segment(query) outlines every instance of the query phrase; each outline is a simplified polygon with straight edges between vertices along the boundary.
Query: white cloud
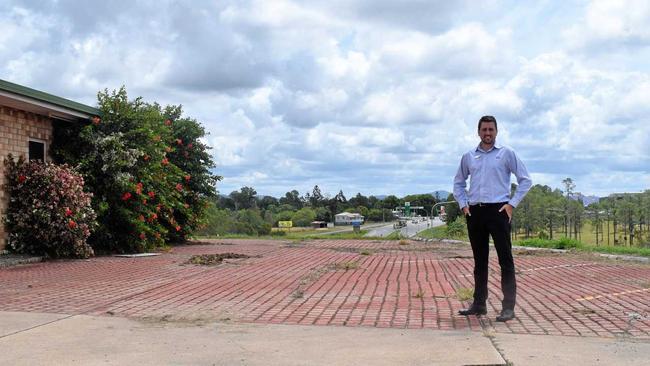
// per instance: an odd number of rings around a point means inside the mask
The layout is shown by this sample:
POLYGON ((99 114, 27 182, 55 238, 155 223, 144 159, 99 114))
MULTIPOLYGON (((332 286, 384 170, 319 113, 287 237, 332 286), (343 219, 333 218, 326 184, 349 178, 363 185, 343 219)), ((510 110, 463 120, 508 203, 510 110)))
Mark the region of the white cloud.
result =
POLYGON ((648 56, 650 9, 644 1, 572 3, 562 12, 551 1, 528 7, 513 1, 474 2, 422 1, 322 1, 260 0, 181 3, 176 1, 103 3, 62 1, 50 2, 7 2, 0 4, 0 77, 92 105, 97 90, 126 85, 131 96, 143 95, 145 100, 184 105, 185 113, 205 123, 219 175, 225 176, 219 188, 224 194, 248 184, 262 194, 280 195, 294 188, 304 193, 318 183, 325 193, 403 194, 449 189, 461 154, 477 144, 476 123, 481 114, 494 114, 499 121, 499 141, 516 148, 538 181, 556 188, 565 176, 573 176, 584 192, 635 191, 649 186, 650 104, 650 70, 643 56, 648 56))
POLYGON ((588 4, 583 18, 575 25, 568 28, 565 32, 565 36, 570 44, 576 47, 587 47, 593 51, 610 52, 611 49, 650 45, 650 30, 648 26, 650 22, 650 3, 644 0, 594 0, 588 4))

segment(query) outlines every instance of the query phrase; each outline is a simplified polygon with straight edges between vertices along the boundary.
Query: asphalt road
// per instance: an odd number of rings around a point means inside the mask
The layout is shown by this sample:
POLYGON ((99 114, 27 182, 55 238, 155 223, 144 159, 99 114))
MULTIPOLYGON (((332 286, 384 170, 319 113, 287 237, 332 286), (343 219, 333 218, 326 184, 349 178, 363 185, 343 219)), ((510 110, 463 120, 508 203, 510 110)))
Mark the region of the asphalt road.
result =
MULTIPOLYGON (((407 226, 400 230, 402 236, 409 237, 413 237, 418 233, 431 227, 440 226, 444 224, 439 218, 435 218, 432 220, 426 220, 415 223, 411 221, 407 221, 407 226)), ((383 225, 379 227, 375 227, 366 234, 366 236, 383 237, 387 236, 394 232, 393 221, 389 224, 383 225)))

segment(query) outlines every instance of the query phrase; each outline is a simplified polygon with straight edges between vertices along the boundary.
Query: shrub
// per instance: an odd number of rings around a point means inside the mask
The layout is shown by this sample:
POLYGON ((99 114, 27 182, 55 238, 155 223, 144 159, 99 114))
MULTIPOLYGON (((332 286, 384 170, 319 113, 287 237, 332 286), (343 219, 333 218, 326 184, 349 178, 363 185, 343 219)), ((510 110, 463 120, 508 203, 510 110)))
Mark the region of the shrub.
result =
POLYGON ((455 238, 462 237, 464 234, 466 230, 466 226, 465 219, 462 217, 457 217, 454 221, 447 224, 446 232, 449 237, 455 238))
POLYGON ((220 178, 211 174, 209 169, 213 164, 205 145, 198 140, 206 133, 194 120, 180 118, 181 112, 180 107, 168 107, 164 109, 158 104, 145 103, 139 98, 129 100, 123 88, 111 93, 107 91, 98 93, 98 102, 103 118, 95 118, 86 124, 55 124, 52 152, 54 158, 75 165, 86 180, 89 190, 94 193, 93 206, 98 216, 99 227, 89 239, 94 249, 106 252, 141 252, 163 246, 166 241, 182 241, 194 230, 202 225, 207 206, 207 197, 214 194, 214 182, 220 178), (69 144, 70 140, 78 141, 76 145, 69 144))
POLYGON ((518 245, 525 246, 546 248, 557 249, 568 249, 581 247, 582 245, 579 241, 572 239, 564 237, 564 238, 553 240, 538 239, 538 238, 522 240, 517 242, 518 245))
POLYGON ((311 226, 311 222, 315 221, 316 216, 316 212, 310 208, 306 207, 299 210, 292 215, 291 220, 294 226, 303 227, 311 226))
POLYGON ((84 191, 84 179, 67 165, 57 165, 52 163, 30 162, 26 163, 22 155, 17 162, 10 154, 4 161, 6 178, 5 189, 10 198, 4 223, 9 233, 9 249, 19 253, 41 255, 53 258, 66 257, 87 258, 95 253, 86 241, 95 225, 95 213, 91 207, 91 194, 84 191))

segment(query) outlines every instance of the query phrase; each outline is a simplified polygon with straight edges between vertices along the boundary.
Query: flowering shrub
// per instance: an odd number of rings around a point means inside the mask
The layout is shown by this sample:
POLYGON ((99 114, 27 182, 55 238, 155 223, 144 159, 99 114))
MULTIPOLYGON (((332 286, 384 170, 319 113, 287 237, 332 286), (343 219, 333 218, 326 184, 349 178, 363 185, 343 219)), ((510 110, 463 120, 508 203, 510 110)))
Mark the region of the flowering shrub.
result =
POLYGON ((205 145, 197 145, 205 133, 196 121, 180 119, 181 107, 168 107, 164 109, 157 104, 144 103, 141 99, 128 100, 126 92, 124 88, 111 93, 105 91, 98 94, 102 118, 97 124, 92 120, 85 125, 55 124, 52 152, 55 159, 72 164, 77 167, 86 180, 89 190, 94 193, 93 206, 97 212, 99 227, 88 240, 94 249, 104 252, 142 252, 162 246, 167 242, 184 240, 197 226, 202 219, 205 197, 215 194, 214 184, 220 178, 212 175, 208 169, 214 166, 205 145), (187 123, 199 132, 192 137, 177 133, 175 125, 187 123), (189 169, 178 160, 179 155, 183 160, 199 163, 198 171, 192 164, 189 169), (79 141, 73 146, 67 142, 79 141))
POLYGON ((10 197, 5 222, 9 235, 9 249, 19 253, 42 255, 53 258, 64 257, 86 258, 95 254, 86 241, 95 225, 95 213, 91 207, 91 194, 84 191, 84 179, 68 166, 37 162, 25 162, 21 156, 17 162, 10 154, 4 161, 7 182, 4 187, 10 197))

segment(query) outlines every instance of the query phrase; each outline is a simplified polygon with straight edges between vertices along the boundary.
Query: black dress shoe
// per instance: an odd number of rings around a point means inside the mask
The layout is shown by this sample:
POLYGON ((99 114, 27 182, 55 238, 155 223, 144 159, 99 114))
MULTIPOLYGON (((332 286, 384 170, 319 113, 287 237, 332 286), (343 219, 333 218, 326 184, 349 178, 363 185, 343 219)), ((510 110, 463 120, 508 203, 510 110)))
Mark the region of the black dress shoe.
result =
POLYGON ((487 314, 487 310, 486 306, 482 306, 472 305, 471 307, 467 309, 463 309, 459 310, 458 314, 466 316, 471 315, 483 315, 487 314))
POLYGON ((510 309, 503 309, 500 314, 500 315, 496 317, 496 321, 499 322, 507 322, 505 321, 511 320, 515 318, 515 315, 514 310, 510 309))

